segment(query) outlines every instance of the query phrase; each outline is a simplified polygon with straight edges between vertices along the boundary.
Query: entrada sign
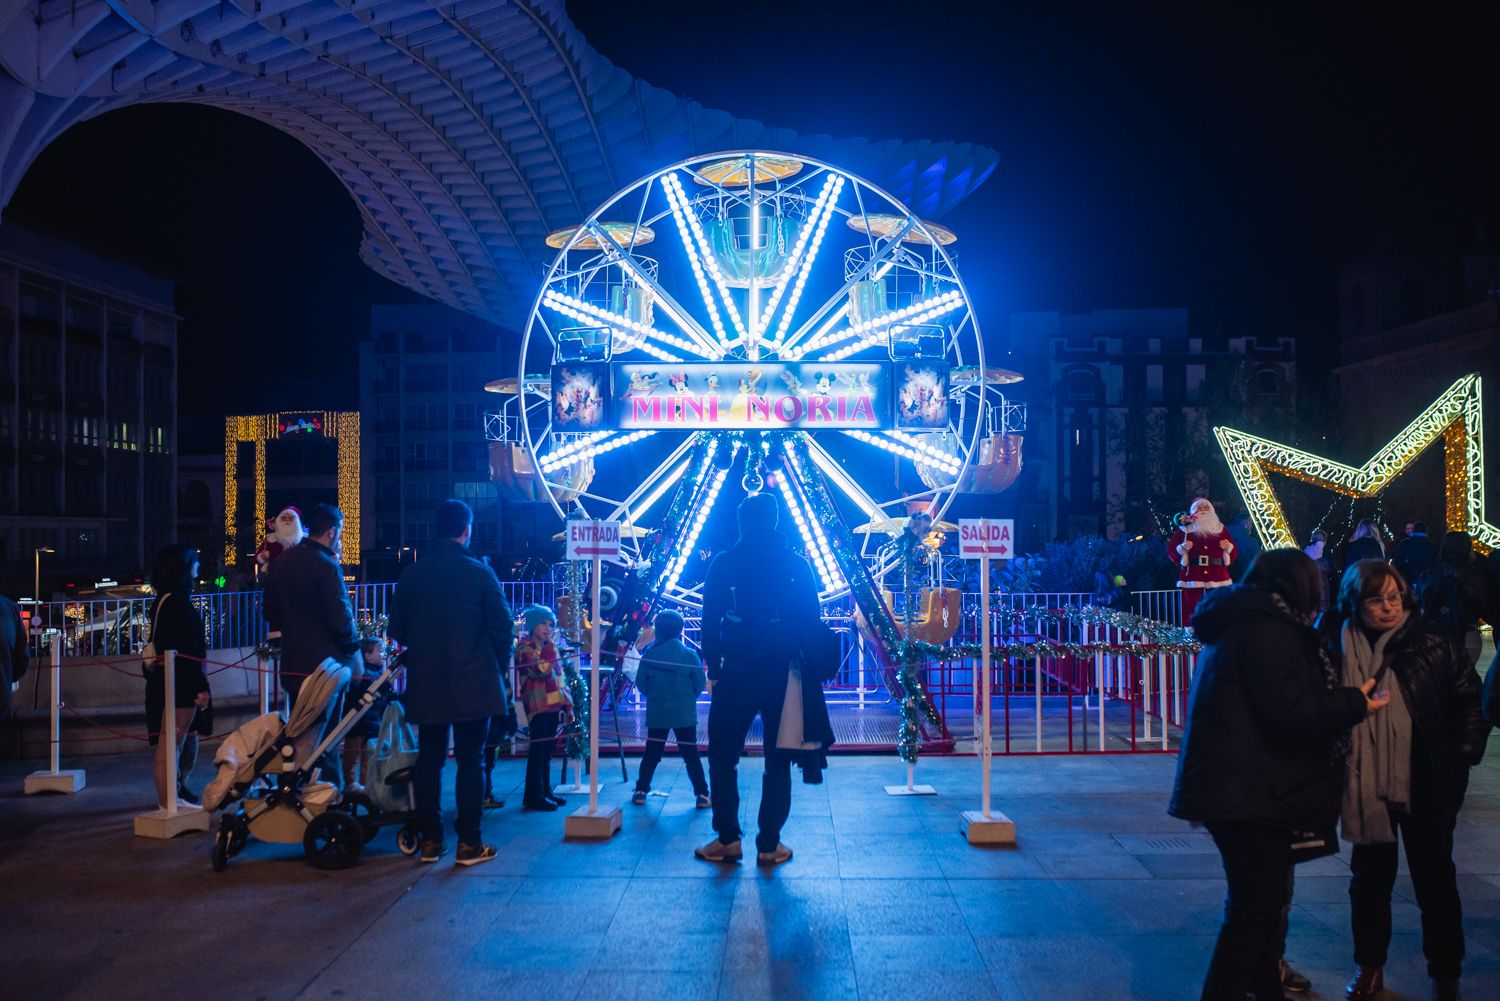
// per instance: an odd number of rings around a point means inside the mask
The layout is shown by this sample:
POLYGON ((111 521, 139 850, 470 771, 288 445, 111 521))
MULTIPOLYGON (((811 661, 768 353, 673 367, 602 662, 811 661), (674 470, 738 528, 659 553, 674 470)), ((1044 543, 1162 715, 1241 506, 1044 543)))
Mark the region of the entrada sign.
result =
POLYGON ((552 429, 554 433, 614 429, 880 429, 884 428, 945 429, 948 421, 947 366, 941 361, 831 363, 737 362, 719 363, 580 363, 556 365, 552 372, 552 429))

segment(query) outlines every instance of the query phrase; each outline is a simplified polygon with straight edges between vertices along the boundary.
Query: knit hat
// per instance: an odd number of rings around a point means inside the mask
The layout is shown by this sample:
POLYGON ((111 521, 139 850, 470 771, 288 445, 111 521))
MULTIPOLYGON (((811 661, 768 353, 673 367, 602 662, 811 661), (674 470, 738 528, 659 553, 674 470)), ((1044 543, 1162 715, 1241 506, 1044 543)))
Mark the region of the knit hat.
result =
POLYGON ((522 612, 522 619, 525 631, 529 634, 538 626, 545 622, 556 624, 556 616, 551 609, 544 605, 536 604, 528 607, 522 612))
POLYGON ((775 530, 778 520, 778 509, 775 497, 768 493, 758 493, 746 497, 740 504, 737 511, 738 523, 741 534, 746 534, 775 530))
POLYGON ((676 610, 666 609, 656 615, 654 621, 656 636, 659 640, 667 640, 679 638, 682 634, 684 623, 683 617, 676 610))

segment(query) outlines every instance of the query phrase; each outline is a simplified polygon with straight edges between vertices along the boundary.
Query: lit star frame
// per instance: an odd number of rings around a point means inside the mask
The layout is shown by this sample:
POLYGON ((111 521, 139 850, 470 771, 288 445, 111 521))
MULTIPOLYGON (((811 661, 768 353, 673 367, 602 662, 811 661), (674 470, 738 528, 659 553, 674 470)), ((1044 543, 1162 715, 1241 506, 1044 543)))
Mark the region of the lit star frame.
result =
POLYGON ((1478 547, 1487 552, 1500 548, 1500 529, 1485 520, 1481 378, 1472 373, 1456 381, 1401 432, 1358 469, 1318 455, 1227 427, 1214 427, 1215 434, 1262 543, 1268 548, 1298 546, 1268 476, 1274 472, 1354 498, 1369 498, 1379 494, 1432 444, 1441 438, 1445 454, 1445 519, 1448 530, 1468 530, 1478 547))

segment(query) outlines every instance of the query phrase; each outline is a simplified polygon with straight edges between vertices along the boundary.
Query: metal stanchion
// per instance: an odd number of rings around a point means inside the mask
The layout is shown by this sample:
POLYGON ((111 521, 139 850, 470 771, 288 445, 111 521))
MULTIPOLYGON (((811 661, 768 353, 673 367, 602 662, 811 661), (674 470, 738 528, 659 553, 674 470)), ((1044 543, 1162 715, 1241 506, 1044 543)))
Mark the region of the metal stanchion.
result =
POLYGON ((166 650, 163 657, 164 710, 157 754, 165 754, 167 802, 165 807, 135 816, 134 831, 137 836, 159 839, 169 839, 185 832, 197 830, 206 831, 210 828, 210 813, 196 806, 180 803, 177 796, 178 778, 178 762, 175 683, 177 650, 166 650))
POLYGON ((84 770, 62 770, 60 766, 61 734, 60 716, 62 705, 60 688, 61 682, 62 636, 55 633, 49 646, 50 673, 50 690, 49 733, 50 749, 48 770, 35 772, 24 779, 24 793, 29 795, 44 792, 76 793, 86 787, 86 775, 84 770))

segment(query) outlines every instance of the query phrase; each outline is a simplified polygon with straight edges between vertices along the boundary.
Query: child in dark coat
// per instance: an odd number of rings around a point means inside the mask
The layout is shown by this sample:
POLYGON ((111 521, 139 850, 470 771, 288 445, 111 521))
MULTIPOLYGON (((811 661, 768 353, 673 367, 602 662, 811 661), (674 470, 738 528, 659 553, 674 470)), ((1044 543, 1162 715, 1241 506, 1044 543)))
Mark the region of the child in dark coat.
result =
POLYGON ((647 699, 647 745, 632 800, 635 805, 643 805, 650 790, 652 777, 663 756, 669 734, 674 735, 695 793, 697 809, 707 809, 710 805, 709 790, 697 746, 697 698, 706 688, 706 674, 699 655, 682 642, 683 619, 676 611, 664 610, 654 620, 657 641, 643 653, 636 679, 636 687, 647 699))

